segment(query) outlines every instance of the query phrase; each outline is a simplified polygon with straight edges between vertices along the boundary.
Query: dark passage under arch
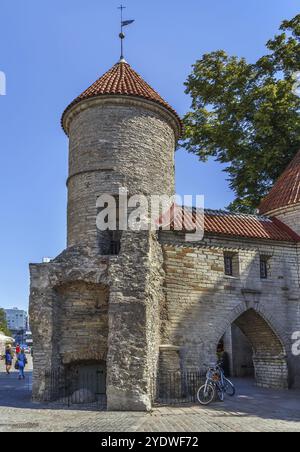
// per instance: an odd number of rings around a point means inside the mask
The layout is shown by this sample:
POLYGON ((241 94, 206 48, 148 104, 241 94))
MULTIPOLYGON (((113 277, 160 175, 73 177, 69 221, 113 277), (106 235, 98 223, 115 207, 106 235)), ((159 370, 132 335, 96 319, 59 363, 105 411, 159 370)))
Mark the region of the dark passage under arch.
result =
POLYGON ((223 343, 223 349, 229 361, 228 367, 235 376, 242 376, 249 377, 254 375, 257 385, 262 387, 284 389, 288 388, 288 368, 285 348, 279 337, 272 328, 260 314, 252 308, 244 313, 234 321, 230 332, 226 333, 219 345, 223 343), (239 370, 236 366, 240 366, 239 370))

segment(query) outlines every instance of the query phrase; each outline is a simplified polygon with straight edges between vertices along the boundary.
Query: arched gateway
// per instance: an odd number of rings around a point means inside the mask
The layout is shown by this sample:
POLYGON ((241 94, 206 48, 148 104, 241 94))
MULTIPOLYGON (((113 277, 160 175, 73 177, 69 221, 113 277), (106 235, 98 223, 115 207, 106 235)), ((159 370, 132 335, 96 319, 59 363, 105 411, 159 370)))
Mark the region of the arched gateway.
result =
POLYGON ((63 113, 62 126, 69 138, 69 155, 67 225, 67 248, 51 262, 30 265, 30 318, 34 344, 33 398, 40 401, 47 392, 46 371, 78 369, 79 381, 92 363, 96 364, 96 372, 103 372, 109 410, 148 411, 152 409, 158 373, 205 370, 205 364, 216 359, 216 349, 219 341, 233 324, 249 339, 257 382, 261 386, 284 388, 288 386, 287 353, 292 386, 300 387, 300 360, 291 353, 291 334, 299 330, 300 200, 299 182, 300 174, 300 151, 260 208, 262 216, 207 210, 199 209, 200 220, 196 209, 182 210, 172 219, 169 230, 145 231, 125 230, 117 215, 114 227, 109 230, 98 222, 106 203, 104 195, 109 195, 121 209, 120 194, 129 196, 141 194, 149 200, 175 195, 174 153, 184 125, 176 111, 122 59, 73 101, 63 113), (192 217, 184 213, 188 211, 197 222, 181 221, 192 217), (205 232, 201 241, 195 228, 205 232))
POLYGON ((280 333, 276 329, 265 317, 263 313, 251 308, 239 315, 232 322, 231 327, 223 337, 223 341, 224 351, 228 354, 230 361, 230 366, 236 376, 241 376, 241 367, 248 367, 248 372, 245 368, 245 376, 249 376, 249 367, 251 367, 251 360, 253 364, 255 379, 258 386, 269 388, 280 388, 284 389, 288 388, 288 370, 286 349, 283 341, 280 337, 280 333))

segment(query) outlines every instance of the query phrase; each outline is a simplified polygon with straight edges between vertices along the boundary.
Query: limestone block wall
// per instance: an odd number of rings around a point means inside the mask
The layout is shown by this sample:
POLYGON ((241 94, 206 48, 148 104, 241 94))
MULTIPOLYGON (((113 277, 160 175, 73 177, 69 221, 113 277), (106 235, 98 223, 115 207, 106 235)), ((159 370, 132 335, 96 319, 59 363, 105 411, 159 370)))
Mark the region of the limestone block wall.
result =
POLYGON ((236 320, 236 324, 249 340, 253 349, 253 359, 256 381, 260 387, 288 389, 288 370, 285 351, 280 339, 271 328, 267 325, 265 320, 256 311, 252 310, 247 311, 236 320))
POLYGON ((107 367, 108 371, 107 386, 107 402, 109 410, 121 410, 146 411, 151 409, 155 388, 155 378, 158 361, 160 338, 159 306, 163 296, 162 289, 163 272, 162 267, 162 252, 156 236, 147 231, 137 233, 129 231, 123 233, 122 238, 120 256, 111 259, 109 272, 110 288, 109 311, 109 333, 107 367))
POLYGON ((181 371, 180 352, 180 347, 165 344, 160 346, 159 363, 159 376, 163 376, 168 374, 169 372, 174 373, 181 371))
POLYGON ((282 389, 288 389, 288 371, 285 359, 281 357, 275 358, 264 356, 265 357, 254 356, 254 361, 255 375, 256 381, 258 386, 265 388, 282 389))
POLYGON ((300 235, 300 204, 296 204, 298 205, 293 205, 276 210, 269 213, 267 214, 270 216, 278 218, 280 221, 284 223, 299 235, 300 235))
POLYGON ((101 257, 93 257, 88 248, 74 248, 65 251, 52 262, 48 264, 31 264, 30 269, 31 284, 30 291, 30 318, 34 341, 33 369, 33 398, 38 401, 43 400, 49 390, 45 376, 46 372, 61 371, 65 366, 78 362, 101 361, 106 359, 108 334, 108 296, 107 281, 108 259, 101 257))
POLYGON ((177 139, 171 113, 153 103, 129 97, 104 96, 78 105, 70 123, 70 129, 68 195, 68 246, 87 243, 105 254, 101 248, 102 240, 96 228, 96 201, 99 196, 106 193, 117 195, 120 187, 127 187, 129 195, 142 194, 146 195, 155 194, 174 195, 174 153, 177 139))
POLYGON ((29 311, 31 328, 34 340, 33 369, 33 400, 38 401, 43 400, 47 392, 45 372, 60 365, 58 355, 57 341, 55 341, 55 320, 57 317, 57 299, 56 294, 51 285, 49 285, 50 270, 47 264, 41 265, 30 265, 31 284, 30 291, 30 307, 29 311))
MULTIPOLYGON (((299 373, 299 362, 291 354, 291 336, 298 324, 300 303, 299 294, 299 274, 297 246, 292 243, 281 243, 264 241, 236 240, 214 236, 206 237, 201 243, 186 243, 182 233, 162 232, 160 238, 164 252, 166 277, 165 286, 166 300, 161 311, 162 330, 162 343, 181 347, 182 366, 191 370, 203 369, 203 364, 215 360, 216 346, 226 331, 240 316, 251 309, 264 320, 269 336, 264 343, 275 335, 279 349, 272 350, 272 358, 282 359, 287 354, 290 370, 289 381, 291 385, 295 385, 296 377, 299 373), (235 253, 239 264, 239 274, 233 278, 224 275, 224 252, 235 253), (268 256, 268 279, 264 280, 260 278, 260 255, 268 256)), ((260 346, 257 351, 257 357, 261 351, 266 357, 270 356, 260 346)), ((283 380, 288 377, 285 372, 279 386, 286 386, 283 380)))
POLYGON ((73 282, 59 286, 56 290, 57 296, 58 310, 55 325, 56 333, 59 340, 58 350, 62 365, 73 364, 76 362, 101 361, 106 361, 108 334, 108 303, 109 291, 107 287, 97 284, 89 284, 79 281, 73 282))
POLYGON ((156 398, 159 400, 174 399, 179 399, 182 397, 183 391, 184 386, 183 385, 184 379, 183 379, 180 356, 180 347, 169 345, 161 345, 160 348, 158 373, 157 377, 158 383, 157 394, 156 398))
POLYGON ((150 247, 149 252, 150 266, 147 279, 146 293, 147 299, 147 335, 149 376, 149 388, 151 395, 152 401, 155 399, 157 391, 157 377, 159 365, 159 346, 161 341, 160 338, 160 307, 163 303, 164 298, 163 285, 165 274, 163 268, 163 254, 162 249, 156 234, 150 234, 150 247))

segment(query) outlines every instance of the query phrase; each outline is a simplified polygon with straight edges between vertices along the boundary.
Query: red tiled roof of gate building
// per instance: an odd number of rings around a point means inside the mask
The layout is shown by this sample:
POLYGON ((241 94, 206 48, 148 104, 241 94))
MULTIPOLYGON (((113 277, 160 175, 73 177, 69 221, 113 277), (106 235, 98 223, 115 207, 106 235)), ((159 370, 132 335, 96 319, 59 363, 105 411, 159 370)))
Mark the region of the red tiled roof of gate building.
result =
POLYGON ((300 150, 284 172, 277 181, 274 186, 271 190, 269 194, 265 197, 261 203, 259 210, 261 214, 269 213, 278 209, 294 205, 300 202, 300 150))
POLYGON ((180 125, 181 129, 183 128, 182 121, 174 109, 135 71, 132 68, 127 62, 120 61, 94 83, 71 103, 64 112, 62 118, 62 125, 63 123, 65 114, 76 104, 84 100, 104 95, 116 95, 133 96, 145 99, 159 104, 171 112, 177 119, 180 125))
POLYGON ((280 241, 299 241, 300 237, 293 231, 284 224, 275 218, 262 217, 253 215, 232 214, 228 213, 222 214, 207 211, 205 214, 205 233, 211 233, 222 234, 241 237, 250 238, 266 239, 280 241))
MULTIPOLYGON (((287 226, 277 219, 253 215, 235 214, 229 212, 223 211, 205 210, 204 219, 204 230, 205 234, 213 234, 231 237, 257 239, 262 239, 278 241, 300 241, 300 237, 287 226)), ((171 224, 171 230, 179 230, 182 223, 184 231, 191 231, 195 230, 195 222, 198 228, 201 228, 201 215, 198 221, 195 215, 196 211, 194 208, 193 211, 193 216, 187 215, 182 216, 183 209, 178 208, 176 211, 175 217, 171 224)), ((186 208, 188 213, 192 209, 186 208)))

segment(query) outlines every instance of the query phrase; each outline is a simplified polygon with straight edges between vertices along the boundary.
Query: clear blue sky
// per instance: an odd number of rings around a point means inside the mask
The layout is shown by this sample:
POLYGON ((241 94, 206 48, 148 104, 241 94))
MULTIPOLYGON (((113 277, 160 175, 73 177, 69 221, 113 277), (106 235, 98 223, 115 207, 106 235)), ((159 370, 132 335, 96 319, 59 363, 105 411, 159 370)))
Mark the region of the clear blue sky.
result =
MULTIPOLYGON (((69 102, 118 60, 119 54, 119 13, 116 9, 120 2, 115 0, 15 0, 1 4, 0 49, 0 70, 5 72, 7 77, 7 96, 0 98, 0 165, 1 169, 0 188, 1 217, 0 306, 7 307, 17 306, 27 308, 29 280, 28 263, 41 261, 44 256, 54 257, 65 247, 66 233, 66 210, 67 140, 60 128, 60 115, 69 102)), ((252 61, 265 52, 264 44, 276 32, 281 21, 299 13, 299 0, 187 0, 126 0, 126 19, 136 18, 136 23, 127 29, 126 57, 129 63, 183 115, 189 107, 191 101, 184 93, 183 84, 193 64, 203 53, 224 48, 228 53, 246 57, 252 61)), ((206 194, 206 207, 223 209, 232 199, 222 168, 216 162, 200 163, 195 157, 179 150, 176 160, 177 192, 183 194, 202 193, 206 194)))

